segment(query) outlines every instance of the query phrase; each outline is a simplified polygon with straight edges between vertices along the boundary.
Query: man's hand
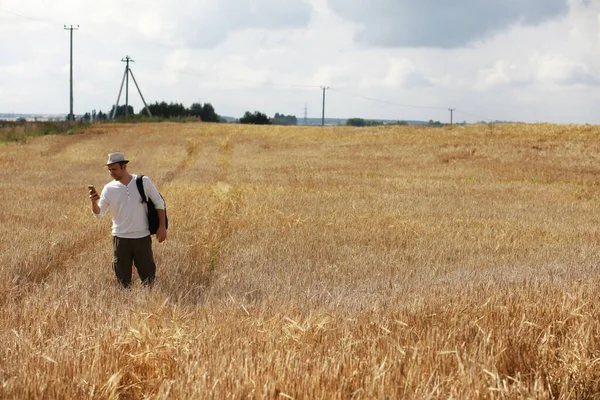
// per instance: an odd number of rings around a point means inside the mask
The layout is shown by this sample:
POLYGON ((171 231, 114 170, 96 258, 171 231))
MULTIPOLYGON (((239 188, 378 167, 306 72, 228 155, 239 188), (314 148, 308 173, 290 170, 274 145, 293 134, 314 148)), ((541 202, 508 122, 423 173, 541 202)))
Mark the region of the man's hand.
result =
POLYGON ((159 225, 156 234, 159 243, 163 242, 167 237, 166 222, 166 211, 163 209, 156 209, 159 221, 159 225))
POLYGON ((159 227, 157 230, 156 236, 158 240, 159 243, 163 242, 167 237, 167 232, 166 228, 162 227, 159 227))
POLYGON ((89 192, 89 196, 90 200, 94 203, 97 203, 100 198, 100 197, 96 191, 94 190, 90 190, 89 192))
POLYGON ((89 191, 89 198, 91 201, 91 208, 93 213, 97 215, 100 214, 100 209, 98 205, 98 200, 99 202, 100 197, 97 192, 93 189, 89 191))

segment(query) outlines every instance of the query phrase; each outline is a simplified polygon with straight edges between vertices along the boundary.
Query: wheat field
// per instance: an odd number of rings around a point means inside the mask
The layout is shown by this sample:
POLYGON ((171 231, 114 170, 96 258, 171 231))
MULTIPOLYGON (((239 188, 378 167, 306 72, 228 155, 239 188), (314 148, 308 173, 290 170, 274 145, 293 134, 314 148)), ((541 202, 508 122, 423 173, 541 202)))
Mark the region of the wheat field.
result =
POLYGON ((94 125, 81 133, 30 138, 22 143, 0 145, 0 399, 187 399, 204 398, 227 399, 509 399, 600 399, 600 227, 600 126, 508 125, 434 128, 416 127, 293 127, 158 123, 94 125), (129 171, 149 175, 165 197, 170 222, 167 242, 153 244, 158 267, 156 284, 151 290, 141 287, 134 268, 133 290, 120 290, 111 268, 110 216, 97 220, 91 215, 86 184, 101 187, 111 179, 104 165, 108 152, 123 151, 130 160, 129 171))

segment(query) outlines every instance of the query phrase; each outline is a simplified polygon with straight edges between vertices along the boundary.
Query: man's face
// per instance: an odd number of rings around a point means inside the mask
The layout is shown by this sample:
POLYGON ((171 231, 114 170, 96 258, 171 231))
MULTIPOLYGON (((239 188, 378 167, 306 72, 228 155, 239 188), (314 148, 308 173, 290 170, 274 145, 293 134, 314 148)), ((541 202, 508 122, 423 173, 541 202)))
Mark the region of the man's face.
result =
POLYGON ((121 165, 120 163, 114 163, 116 164, 112 164, 108 165, 108 169, 111 176, 114 180, 119 181, 124 177, 126 169, 125 165, 121 165))

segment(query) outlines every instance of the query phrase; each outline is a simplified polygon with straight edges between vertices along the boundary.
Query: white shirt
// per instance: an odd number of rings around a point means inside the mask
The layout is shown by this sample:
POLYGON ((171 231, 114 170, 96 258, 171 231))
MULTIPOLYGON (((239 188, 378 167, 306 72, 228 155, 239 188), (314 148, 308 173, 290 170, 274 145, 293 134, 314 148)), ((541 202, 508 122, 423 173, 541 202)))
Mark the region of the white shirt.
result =
MULTIPOLYGON (((109 210, 113 220, 112 231, 112 235, 121 238, 125 238, 132 239, 145 237, 151 234, 148 226, 147 209, 147 205, 143 202, 137 187, 136 180, 137 175, 132 175, 132 178, 127 186, 118 181, 114 180, 105 185, 101 193, 98 203, 100 210, 99 214, 92 213, 98 218, 102 217, 109 210)), ((164 209, 165 205, 164 201, 155 186, 147 176, 144 176, 142 180, 143 185, 146 195, 154 204, 157 209, 164 209)))

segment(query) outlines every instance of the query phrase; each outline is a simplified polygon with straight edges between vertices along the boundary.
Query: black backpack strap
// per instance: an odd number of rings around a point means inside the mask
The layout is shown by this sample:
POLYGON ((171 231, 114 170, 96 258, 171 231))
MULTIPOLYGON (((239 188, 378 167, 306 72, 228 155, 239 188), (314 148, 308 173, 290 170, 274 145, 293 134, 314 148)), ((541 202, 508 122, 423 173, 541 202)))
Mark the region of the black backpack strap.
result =
POLYGON ((136 181, 137 187, 142 199, 142 203, 147 203, 147 198, 144 190, 143 183, 142 178, 143 180, 144 175, 139 175, 136 177, 136 181))

